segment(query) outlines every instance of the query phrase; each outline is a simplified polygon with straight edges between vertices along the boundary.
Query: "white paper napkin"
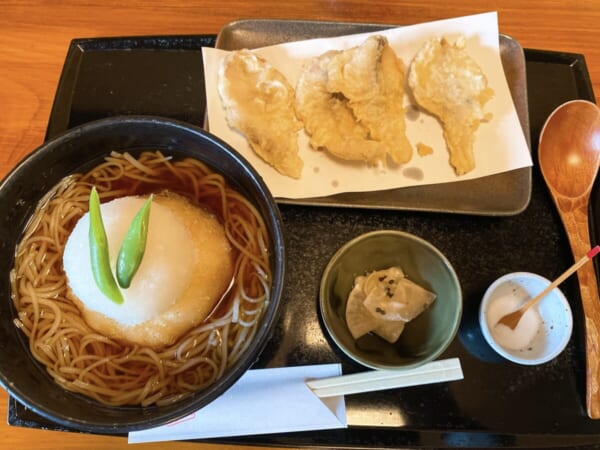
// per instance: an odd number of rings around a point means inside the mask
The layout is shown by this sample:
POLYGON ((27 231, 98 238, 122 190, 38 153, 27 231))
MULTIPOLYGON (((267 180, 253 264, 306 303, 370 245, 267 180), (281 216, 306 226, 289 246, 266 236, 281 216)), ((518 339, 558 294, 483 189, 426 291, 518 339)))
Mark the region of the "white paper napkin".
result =
POLYGON ((340 364, 325 364, 280 368, 249 370, 228 390, 221 396, 200 410, 181 420, 159 427, 129 433, 129 443, 135 443, 237 436, 312 430, 343 428, 347 427, 345 403, 343 396, 320 399, 305 384, 306 380, 338 376, 342 374, 340 364))
MULTIPOLYGON (((404 166, 381 168, 345 163, 329 157, 327 153, 311 149, 304 131, 299 132, 300 157, 304 160, 304 168, 300 180, 281 175, 254 154, 243 135, 228 127, 217 88, 219 65, 226 52, 210 48, 203 49, 209 130, 226 141, 246 157, 263 178, 276 198, 302 198, 324 196, 341 192, 381 190, 409 186, 451 182, 482 177, 532 165, 531 155, 518 118, 500 59, 497 13, 486 13, 432 22, 371 33, 323 39, 315 39, 272 46, 254 50, 285 75, 295 87, 302 64, 330 49, 344 49, 359 45, 371 34, 385 35, 397 54, 407 66, 426 40, 432 37, 446 37, 452 41, 461 34, 466 38, 467 50, 482 68, 496 96, 485 106, 493 115, 492 121, 481 125, 477 131, 475 145, 476 168, 464 176, 456 176, 448 161, 448 155, 440 124, 433 116, 422 113, 407 122, 407 135, 414 147, 420 141, 434 148, 433 154, 421 157, 415 151, 412 160, 404 166)), ((409 104, 408 96, 405 96, 405 105, 409 104)))

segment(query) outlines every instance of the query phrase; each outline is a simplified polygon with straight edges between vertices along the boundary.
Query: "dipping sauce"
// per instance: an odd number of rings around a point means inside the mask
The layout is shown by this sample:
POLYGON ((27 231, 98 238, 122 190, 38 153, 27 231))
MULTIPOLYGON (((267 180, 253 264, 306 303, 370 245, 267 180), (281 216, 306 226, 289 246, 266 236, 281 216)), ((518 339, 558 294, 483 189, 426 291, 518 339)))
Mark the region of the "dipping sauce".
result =
POLYGON ((498 323, 503 316, 516 310, 523 304, 522 300, 513 296, 508 295, 498 297, 491 301, 486 312, 486 321, 493 339, 501 346, 507 349, 514 350, 519 350, 526 349, 531 343, 540 330, 542 325, 542 319, 538 310, 535 306, 528 309, 519 322, 514 330, 503 324, 498 323))

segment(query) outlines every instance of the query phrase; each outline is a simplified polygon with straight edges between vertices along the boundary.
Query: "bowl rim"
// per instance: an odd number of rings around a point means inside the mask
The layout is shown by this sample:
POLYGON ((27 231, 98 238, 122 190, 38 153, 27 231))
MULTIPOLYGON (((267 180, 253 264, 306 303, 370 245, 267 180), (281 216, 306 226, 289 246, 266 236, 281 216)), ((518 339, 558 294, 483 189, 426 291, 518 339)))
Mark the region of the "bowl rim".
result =
POLYGON ((347 357, 368 368, 379 370, 395 370, 400 371, 413 369, 436 359, 451 345, 457 334, 462 320, 463 302, 462 286, 453 266, 444 254, 430 242, 410 232, 392 229, 380 229, 360 234, 349 240, 336 250, 329 260, 322 273, 319 289, 319 309, 322 320, 328 334, 338 347, 347 357), (453 324, 451 331, 445 341, 444 345, 440 346, 436 351, 419 361, 401 366, 382 364, 375 364, 368 361, 355 354, 339 338, 330 325, 325 304, 326 281, 335 263, 351 248, 359 242, 382 235, 388 235, 403 238, 407 238, 424 246, 438 256, 449 272, 455 284, 458 295, 458 305, 455 315, 456 319, 453 324))
POLYGON ((541 275, 535 273, 524 271, 506 273, 495 280, 486 290, 482 298, 479 309, 479 321, 481 330, 484 338, 491 348, 501 356, 508 360, 518 364, 531 366, 544 364, 555 358, 564 351, 570 340, 573 329, 573 317, 571 308, 567 298, 557 285, 551 292, 555 294, 559 301, 566 311, 567 323, 567 331, 563 340, 554 350, 543 357, 537 358, 525 358, 516 356, 505 349, 498 343, 494 339, 487 323, 485 311, 486 307, 489 303, 492 293, 497 287, 506 282, 519 277, 533 279, 542 283, 542 288, 544 288, 552 283, 549 279, 541 275))
MULTIPOLYGON (((200 138, 209 146, 215 146, 223 150, 250 177, 253 188, 265 204, 264 220, 273 230, 271 256, 274 265, 279 271, 272 276, 271 297, 261 324, 253 338, 255 341, 254 348, 235 361, 221 378, 222 384, 207 395, 198 396, 195 392, 182 401, 182 407, 166 411, 150 420, 143 414, 130 414, 131 420, 125 424, 106 421, 99 424, 77 417, 62 414, 56 406, 39 404, 31 393, 21 387, 17 386, 0 369, 0 385, 13 397, 28 408, 46 419, 65 427, 81 431, 105 434, 113 434, 149 428, 182 418, 213 401, 233 385, 252 365, 259 357, 270 338, 271 333, 280 315, 286 268, 283 222, 279 208, 262 177, 242 155, 230 145, 216 136, 198 126, 178 120, 154 115, 118 115, 88 122, 69 129, 46 141, 24 156, 0 181, 0 201, 5 201, 6 190, 14 181, 19 179, 28 166, 44 158, 47 154, 77 138, 80 134, 95 133, 111 126, 157 126, 163 128, 165 134, 171 130, 183 133, 194 138, 200 138)), ((160 408, 154 406, 146 407, 131 405, 115 408, 139 411, 160 408)), ((14 250, 11 243, 6 247, 11 253, 11 266, 14 266, 14 250)), ((101 407, 111 408, 86 397, 83 399, 101 407)), ((50 377, 40 363, 33 359, 31 360, 43 370, 45 376, 50 377)), ((243 189, 235 180, 230 180, 238 190, 243 189)), ((14 309, 13 301, 8 297, 9 308, 14 309)), ((19 336, 23 343, 27 345, 27 337, 19 336)), ((19 225, 19 237, 23 228, 19 225)), ((65 390, 65 394, 81 395, 71 393, 65 390)), ((58 179, 68 175, 62 174, 58 179)), ((10 274, 5 274, 7 280, 10 274)))

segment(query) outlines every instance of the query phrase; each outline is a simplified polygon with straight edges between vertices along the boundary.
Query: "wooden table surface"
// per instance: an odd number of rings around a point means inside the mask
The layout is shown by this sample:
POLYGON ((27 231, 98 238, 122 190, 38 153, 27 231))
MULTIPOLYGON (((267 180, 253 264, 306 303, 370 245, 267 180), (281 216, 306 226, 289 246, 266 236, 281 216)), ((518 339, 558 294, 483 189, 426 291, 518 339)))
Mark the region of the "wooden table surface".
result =
MULTIPOLYGON (((23 157, 42 143, 58 81, 70 40, 85 37, 217 33, 222 26, 233 20, 245 18, 274 18, 330 20, 395 24, 404 25, 489 11, 498 11, 500 31, 518 40, 523 47, 585 54, 595 93, 600 91, 600 0, 540 0, 531 2, 520 0, 438 0, 434 1, 412 0, 310 0, 277 1, 257 0, 203 0, 70 1, 0 0, 0 178, 4 176, 23 157)), ((120 449, 129 445, 123 438, 43 431, 7 426, 3 420, 0 426, 0 445, 6 449, 120 449)), ((191 443, 169 443, 166 449, 184 449, 240 448, 191 443)), ((6 417, 8 394, 0 388, 0 416, 6 417)), ((165 444, 136 445, 136 449, 165 449, 165 444)))

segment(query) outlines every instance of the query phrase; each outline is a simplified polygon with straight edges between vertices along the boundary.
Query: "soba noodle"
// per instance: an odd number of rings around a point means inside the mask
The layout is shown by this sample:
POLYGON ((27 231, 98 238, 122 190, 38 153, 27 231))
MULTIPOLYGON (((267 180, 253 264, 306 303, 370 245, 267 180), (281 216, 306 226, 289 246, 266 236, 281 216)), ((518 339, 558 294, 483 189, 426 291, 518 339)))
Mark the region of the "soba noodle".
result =
POLYGON ((16 251, 15 266, 11 274, 13 298, 18 314, 14 322, 27 336, 31 353, 43 365, 58 384, 68 390, 83 394, 109 405, 136 405, 167 404, 212 384, 243 354, 252 340, 269 299, 271 278, 268 258, 267 233, 263 220, 252 204, 240 194, 228 186, 222 177, 195 159, 172 160, 158 152, 145 152, 137 159, 128 154, 114 153, 103 163, 87 173, 69 176, 60 182, 39 204, 16 251), (234 285, 227 296, 204 322, 181 336, 175 344, 159 350, 119 342, 97 333, 87 325, 75 304, 68 299, 66 278, 62 265, 62 255, 65 243, 76 222, 88 209, 89 191, 95 185, 103 202, 117 197, 146 194, 166 189, 185 196, 195 203, 209 209, 223 221, 227 237, 235 251, 234 285))

